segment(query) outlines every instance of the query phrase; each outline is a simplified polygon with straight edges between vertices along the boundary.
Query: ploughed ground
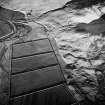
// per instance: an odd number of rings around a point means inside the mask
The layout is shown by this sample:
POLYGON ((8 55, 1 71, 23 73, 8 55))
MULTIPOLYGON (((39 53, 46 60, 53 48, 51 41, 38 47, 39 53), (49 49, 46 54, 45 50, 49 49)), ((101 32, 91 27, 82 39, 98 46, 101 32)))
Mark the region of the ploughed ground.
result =
MULTIPOLYGON (((6 9, 7 8, 19 10, 25 14, 25 17, 19 12, 21 15, 21 17, 9 19, 10 20, 12 20, 17 27, 17 34, 15 34, 13 38, 26 35, 31 29, 32 28, 35 30, 31 32, 36 33, 36 34, 28 37, 35 37, 39 35, 46 35, 51 38, 55 38, 59 51, 60 54, 65 63, 65 67, 64 71, 68 86, 71 91, 73 95, 78 101, 82 101, 87 100, 92 103, 97 103, 100 105, 104 105, 105 101, 105 14, 104 16, 105 10, 104 3, 100 4, 96 2, 93 0, 93 4, 91 4, 88 0, 87 5, 82 5, 87 3, 85 2, 84 4, 83 0, 79 3, 78 1, 74 0, 74 2, 68 2, 64 5, 63 6, 64 1, 59 7, 57 4, 55 9, 52 5, 51 9, 50 7, 47 3, 52 3, 54 3, 50 0, 50 2, 46 0, 46 4, 43 3, 40 1, 41 4, 34 7, 34 5, 30 4, 29 6, 28 2, 27 0, 27 4, 23 3, 23 6, 19 5, 19 0, 17 0, 17 6, 15 3, 14 0, 8 4, 4 5, 6 9), (25 28, 17 23, 21 20, 25 20, 26 18, 27 24, 27 25, 30 25, 26 27, 25 28), (13 3, 16 7, 12 8, 13 3), (33 7, 31 9, 30 5, 33 7), (42 7, 39 6, 42 5, 42 7)), ((100 3, 104 1, 100 0, 100 3)), ((59 0, 57 3, 61 2, 59 0)), ((37 5, 37 0, 36 3, 37 5)))

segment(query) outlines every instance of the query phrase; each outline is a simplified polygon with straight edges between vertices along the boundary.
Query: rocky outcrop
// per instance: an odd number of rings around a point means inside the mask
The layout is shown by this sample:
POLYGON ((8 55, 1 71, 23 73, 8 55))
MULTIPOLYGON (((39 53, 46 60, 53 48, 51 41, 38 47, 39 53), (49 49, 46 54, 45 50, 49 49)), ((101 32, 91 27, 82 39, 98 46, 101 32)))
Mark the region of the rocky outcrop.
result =
POLYGON ((57 43, 59 50, 60 53, 63 59, 69 66, 65 66, 68 68, 64 71, 66 72, 68 76, 67 75, 70 91, 71 89, 74 93, 74 97, 79 101, 86 99, 90 100, 94 103, 98 101, 100 103, 104 101, 105 101, 104 89, 105 88, 101 88, 103 83, 103 87, 104 87, 104 70, 102 69, 100 70, 99 68, 104 68, 104 56, 105 56, 103 52, 104 50, 104 45, 105 39, 104 34, 105 30, 104 25, 105 27, 104 15, 99 11, 98 6, 95 6, 96 4, 101 2, 102 3, 104 1, 89 2, 85 5, 82 5, 86 2, 81 0, 80 2, 75 0, 75 1, 68 2, 68 3, 61 8, 57 9, 58 10, 48 11, 48 12, 41 15, 36 21, 43 25, 47 28, 49 37, 54 37, 57 43), (98 75, 99 71, 100 73, 100 77, 102 76, 103 78, 101 78, 101 83, 98 75), (96 13, 100 12, 99 13, 99 14, 96 13))
POLYGON ((77 9, 81 9, 91 7, 94 5, 101 4, 105 3, 104 2, 104 0, 72 0, 68 2, 63 6, 70 7, 77 9))

